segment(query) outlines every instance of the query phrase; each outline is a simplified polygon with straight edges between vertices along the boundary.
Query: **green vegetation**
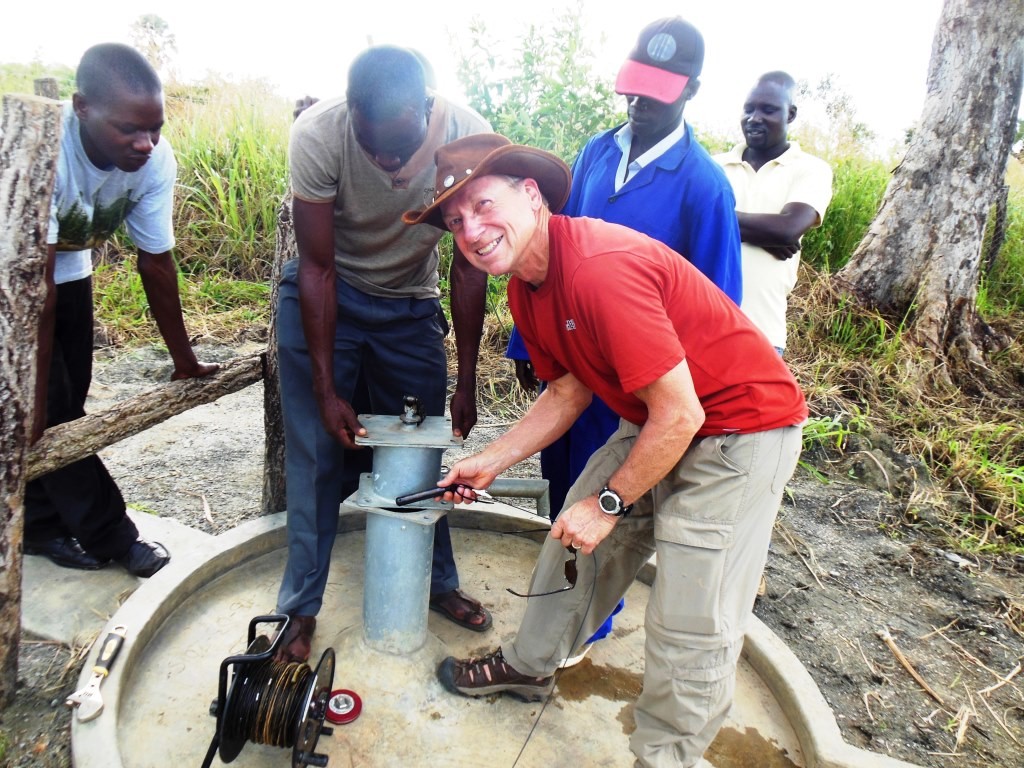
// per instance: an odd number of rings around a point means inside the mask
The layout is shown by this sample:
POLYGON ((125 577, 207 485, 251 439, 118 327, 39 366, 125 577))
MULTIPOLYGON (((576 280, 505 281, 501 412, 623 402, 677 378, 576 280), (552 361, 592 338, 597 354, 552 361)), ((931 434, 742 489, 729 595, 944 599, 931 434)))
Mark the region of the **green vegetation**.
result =
POLYGON ((34 80, 42 78, 53 78, 57 80, 59 95, 62 99, 70 98, 74 90, 74 70, 64 65, 52 65, 37 61, 27 64, 0 64, 0 93, 9 93, 30 94, 34 93, 34 80))
POLYGON ((269 92, 265 85, 257 82, 231 87, 212 83, 200 90, 169 89, 166 137, 174 145, 179 165, 179 181, 177 207, 178 252, 187 271, 194 262, 232 277, 250 280, 266 279, 273 257, 277 210, 287 187, 287 137, 292 115, 286 103, 269 92))
MULTIPOLYGON (((1024 354, 1017 343, 991 363, 1007 377, 1006 394, 988 393, 984 397, 943 386, 916 346, 905 342, 903 331, 872 312, 835 297, 826 273, 805 268, 791 302, 790 344, 785 355, 807 395, 812 417, 805 431, 805 448, 818 449, 836 460, 882 443, 923 463, 936 485, 921 477, 904 492, 908 522, 914 522, 924 507, 932 507, 944 522, 951 546, 1024 552, 1024 430, 1020 425, 1020 373, 1024 368, 1024 354)), ((1018 312, 1006 330, 1016 337, 1024 324, 1018 312)))
POLYGON ((457 69, 462 86, 471 105, 490 122, 494 130, 520 143, 545 149, 557 155, 570 164, 586 140, 599 130, 613 126, 624 120, 621 97, 615 94, 612 85, 594 77, 592 70, 595 57, 584 36, 582 6, 578 5, 575 12, 565 12, 551 25, 531 26, 510 60, 496 58, 487 43, 491 38, 482 22, 476 20, 470 24, 469 51, 461 55, 457 69))
POLYGON ((889 169, 882 161, 859 155, 828 156, 834 172, 833 197, 821 226, 808 232, 804 239, 802 257, 806 262, 826 272, 836 271, 844 265, 865 233, 877 210, 889 180, 889 169))
MULTIPOLYGON (((845 99, 826 85, 804 95, 823 99, 835 121, 830 134, 794 135, 806 149, 826 158, 835 170, 834 198, 822 226, 805 237, 802 269, 790 312, 790 343, 786 357, 808 396, 812 417, 805 431, 805 459, 821 451, 833 460, 886 445, 926 466, 934 483, 922 480, 905 493, 908 525, 922 518, 940 519, 952 545, 975 550, 1024 551, 1024 429, 1020 424, 1024 355, 1019 340, 1024 334, 1024 170, 1019 159, 1011 159, 1005 239, 996 259, 983 271, 977 304, 982 319, 1013 343, 987 361, 994 375, 1006 381, 1000 392, 948 390, 909 340, 906 325, 863 309, 837 293, 829 275, 847 262, 873 218, 895 162, 870 157, 862 146, 866 134, 845 99)), ((183 308, 192 335, 230 341, 245 327, 266 325, 277 209, 287 184, 286 146, 292 106, 258 82, 235 85, 211 81, 199 86, 169 85, 166 136, 175 148, 180 166, 176 216, 183 308)), ((461 81, 473 105, 513 141, 544 147, 571 161, 587 137, 623 119, 610 85, 594 76, 578 15, 564 17, 550 27, 531 29, 512 62, 495 60, 485 48, 473 44, 460 62, 461 81)), ((103 250, 96 274, 97 316, 112 344, 159 341, 134 266, 131 245, 121 236, 103 250)), ((511 419, 528 403, 502 357, 511 322, 504 294, 506 279, 490 279, 480 390, 484 407, 511 419)), ((32 78, 53 72, 45 66, 0 66, 0 81, 5 91, 30 91, 32 78)), ((451 243, 442 240, 442 291, 447 293, 451 243)), ((701 141, 717 151, 729 143, 696 126, 701 141)), ((477 25, 472 40, 489 40, 487 31, 477 25)), ((815 471, 826 480, 827 464, 819 461, 815 471)), ((57 73, 67 93, 70 72, 57 73)))
POLYGON ((1024 285, 1021 280, 1024 275, 1024 163, 1020 158, 1015 162, 1011 160, 1008 178, 1009 191, 1004 241, 997 258, 984 275, 979 290, 979 307, 984 314, 1007 317, 1024 310, 1024 285))

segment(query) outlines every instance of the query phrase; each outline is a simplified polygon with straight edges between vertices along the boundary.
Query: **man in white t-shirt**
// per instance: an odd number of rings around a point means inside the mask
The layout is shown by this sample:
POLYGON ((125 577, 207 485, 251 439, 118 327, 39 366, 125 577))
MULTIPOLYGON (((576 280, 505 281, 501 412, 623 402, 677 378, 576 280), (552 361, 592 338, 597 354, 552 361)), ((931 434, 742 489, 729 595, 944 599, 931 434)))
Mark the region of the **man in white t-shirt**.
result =
MULTIPOLYGON (((91 381, 93 337, 92 272, 91 249, 107 240, 123 222, 137 249, 139 271, 150 308, 174 362, 173 379, 206 376, 217 369, 217 365, 199 363, 190 345, 181 312, 176 269, 171 253, 174 242, 172 211, 176 164, 172 148, 160 135, 164 120, 162 84, 152 66, 135 50, 122 44, 99 44, 85 51, 76 74, 76 93, 64 109, 62 133, 48 235, 47 294, 41 319, 33 439, 45 428, 81 417, 91 381)), ((117 486, 98 456, 92 455, 33 480, 25 488, 24 553, 46 556, 60 566, 92 570, 114 560, 135 576, 151 577, 171 558, 164 546, 141 539, 117 486)))
POLYGON ((734 190, 742 245, 743 298, 741 308, 765 334, 780 353, 785 349, 787 299, 796 282, 802 236, 810 229, 820 225, 832 195, 832 172, 827 163, 802 151, 797 143, 788 141, 788 127, 796 117, 798 107, 793 103, 794 79, 784 72, 774 71, 761 76, 745 101, 741 121, 745 142, 714 158, 723 168, 734 190))

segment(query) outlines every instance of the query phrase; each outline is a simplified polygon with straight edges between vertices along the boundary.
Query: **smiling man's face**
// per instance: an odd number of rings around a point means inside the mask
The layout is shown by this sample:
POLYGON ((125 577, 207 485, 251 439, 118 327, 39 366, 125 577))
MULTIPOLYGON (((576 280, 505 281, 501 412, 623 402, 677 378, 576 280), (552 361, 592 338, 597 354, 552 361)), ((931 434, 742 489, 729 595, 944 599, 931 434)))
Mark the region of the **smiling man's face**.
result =
POLYGON ((748 147, 758 150, 767 150, 785 143, 787 139, 788 125, 795 116, 795 110, 784 88, 774 82, 764 82, 757 85, 749 94, 744 104, 741 119, 741 129, 748 147))
POLYGON ((532 240, 537 228, 536 211, 541 199, 535 182, 529 179, 516 179, 500 175, 487 175, 470 181, 441 208, 444 223, 452 233, 458 247, 474 267, 491 275, 516 274, 520 271, 522 258, 532 240))

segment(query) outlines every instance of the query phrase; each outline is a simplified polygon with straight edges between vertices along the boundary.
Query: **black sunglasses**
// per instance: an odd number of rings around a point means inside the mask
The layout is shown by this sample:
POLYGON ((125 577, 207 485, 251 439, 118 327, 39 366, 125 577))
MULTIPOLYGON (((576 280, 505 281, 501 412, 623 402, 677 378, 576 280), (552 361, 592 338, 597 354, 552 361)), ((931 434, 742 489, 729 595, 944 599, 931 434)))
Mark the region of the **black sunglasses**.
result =
POLYGON ((507 591, 515 596, 526 598, 548 596, 572 590, 576 586, 577 578, 577 557, 578 549, 574 547, 567 547, 568 551, 572 554, 572 560, 565 560, 564 569, 564 576, 568 586, 555 590, 546 592, 523 594, 507 588, 507 591))

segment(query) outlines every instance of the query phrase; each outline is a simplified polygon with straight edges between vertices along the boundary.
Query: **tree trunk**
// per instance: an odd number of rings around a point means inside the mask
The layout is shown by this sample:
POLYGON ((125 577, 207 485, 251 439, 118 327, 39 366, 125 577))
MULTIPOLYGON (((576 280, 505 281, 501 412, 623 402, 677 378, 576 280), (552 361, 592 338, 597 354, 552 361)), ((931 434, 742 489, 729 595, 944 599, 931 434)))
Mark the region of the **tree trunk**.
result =
POLYGON ((21 601, 23 502, 26 479, 25 464, 33 414, 39 320, 45 292, 46 237, 59 146, 61 105, 42 98, 10 96, 3 97, 2 125, 0 129, 0 711, 12 701, 16 691, 21 601))
POLYGON ((284 198, 278 212, 277 237, 271 279, 271 292, 270 301, 271 311, 267 350, 265 355, 264 386, 265 451, 264 466, 264 481, 262 497, 262 514, 272 514, 286 509, 286 480, 284 468, 285 451, 278 368, 276 323, 279 286, 282 266, 286 261, 298 257, 291 214, 291 196, 289 192, 284 198))
POLYGON ((44 97, 56 100, 59 99, 59 87, 56 79, 52 77, 43 77, 34 80, 34 91, 35 95, 44 97))
POLYGON ((93 454, 114 443, 138 433, 173 416, 251 385, 263 377, 262 354, 245 358, 237 358, 224 363, 217 372, 209 376, 168 382, 108 408, 47 429, 29 453, 26 480, 29 481, 72 462, 93 454))
POLYGON ((876 218, 848 264, 837 275, 841 285, 870 307, 899 322, 909 319, 912 339, 930 351, 981 365, 980 349, 996 341, 990 330, 976 316, 976 300, 986 218, 1004 181, 1024 78, 1024 0, 946 0, 937 26, 928 75, 928 90, 919 127, 901 163, 895 171, 876 218))

